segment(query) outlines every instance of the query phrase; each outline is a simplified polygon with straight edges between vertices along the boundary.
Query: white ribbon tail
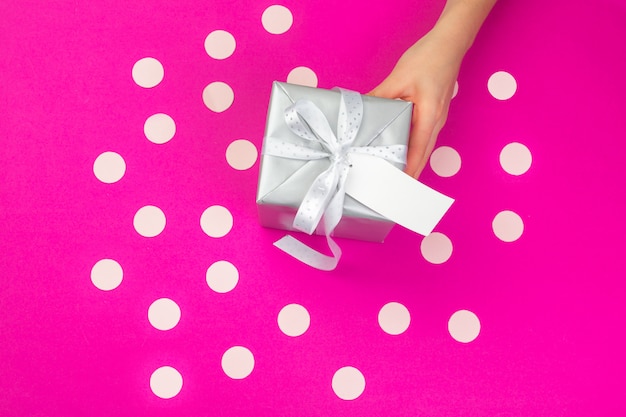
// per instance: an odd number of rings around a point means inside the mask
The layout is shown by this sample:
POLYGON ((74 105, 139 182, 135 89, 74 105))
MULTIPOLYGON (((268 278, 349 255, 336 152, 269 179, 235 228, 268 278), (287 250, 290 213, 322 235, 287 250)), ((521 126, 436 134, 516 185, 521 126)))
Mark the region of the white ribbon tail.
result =
POLYGON ((347 165, 342 165, 339 169, 338 191, 334 195, 328 206, 323 219, 323 224, 327 243, 333 255, 329 256, 323 254, 311 248, 292 237, 289 234, 273 244, 288 254, 302 262, 315 268, 326 271, 330 271, 335 269, 341 257, 342 253, 340 248, 330 235, 341 219, 345 195, 345 186, 349 169, 347 165))
POLYGON ((316 178, 304 197, 303 204, 300 205, 293 222, 294 228, 310 235, 314 232, 328 206, 328 205, 337 189, 337 186, 340 179, 337 165, 333 163, 329 169, 323 172, 316 178))
POLYGON ((287 235, 273 243, 275 246, 303 263, 320 270, 330 271, 335 269, 341 257, 342 253, 340 248, 334 240, 330 236, 326 236, 328 245, 334 256, 327 256, 311 248, 289 235, 287 235))

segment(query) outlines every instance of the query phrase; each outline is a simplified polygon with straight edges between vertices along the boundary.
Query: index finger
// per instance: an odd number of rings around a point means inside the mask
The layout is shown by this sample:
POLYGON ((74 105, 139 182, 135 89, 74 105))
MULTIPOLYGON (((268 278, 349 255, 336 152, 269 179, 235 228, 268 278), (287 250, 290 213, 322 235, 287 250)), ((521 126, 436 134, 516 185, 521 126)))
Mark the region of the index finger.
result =
POLYGON ((414 104, 412 122, 412 126, 409 140, 407 156, 407 164, 405 170, 406 173, 416 178, 421 172, 424 166, 423 161, 426 156, 429 143, 435 129, 436 121, 435 113, 430 111, 422 105, 414 104))

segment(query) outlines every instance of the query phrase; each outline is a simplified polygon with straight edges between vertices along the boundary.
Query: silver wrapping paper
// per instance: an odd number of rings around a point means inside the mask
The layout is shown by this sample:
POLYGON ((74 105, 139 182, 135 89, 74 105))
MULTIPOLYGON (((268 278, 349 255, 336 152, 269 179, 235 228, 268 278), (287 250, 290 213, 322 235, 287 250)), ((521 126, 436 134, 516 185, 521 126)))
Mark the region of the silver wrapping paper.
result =
MULTIPOLYGON (((306 161, 278 157, 264 154, 267 138, 275 138, 301 145, 315 146, 292 133, 285 121, 284 115, 285 109, 300 99, 309 99, 320 108, 328 120, 332 129, 336 130, 341 92, 334 90, 328 90, 278 82, 273 82, 261 155, 256 202, 261 226, 293 231, 292 224, 296 213, 308 189, 316 177, 328 167, 330 163, 328 159, 306 161)), ((382 99, 377 97, 363 96, 363 120, 353 146, 406 145, 409 137, 412 111, 412 103, 399 100, 382 99)), ((333 236, 371 241, 382 242, 394 224, 389 220, 346 195, 342 219, 334 231, 333 236)), ((321 223, 314 233, 324 234, 321 223)), ((398 169, 404 169, 403 165, 395 164, 398 169)))

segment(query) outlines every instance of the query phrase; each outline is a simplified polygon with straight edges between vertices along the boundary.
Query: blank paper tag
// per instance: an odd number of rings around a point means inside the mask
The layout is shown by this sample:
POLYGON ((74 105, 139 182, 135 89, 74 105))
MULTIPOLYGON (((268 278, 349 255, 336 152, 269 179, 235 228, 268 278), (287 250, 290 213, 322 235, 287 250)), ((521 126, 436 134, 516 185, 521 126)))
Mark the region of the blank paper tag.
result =
POLYGON ((437 224, 445 214, 455 200, 434 190, 401 171, 383 159, 364 154, 350 153, 351 168, 346 183, 346 192, 355 199, 388 219, 410 230, 425 236, 431 233, 437 224))

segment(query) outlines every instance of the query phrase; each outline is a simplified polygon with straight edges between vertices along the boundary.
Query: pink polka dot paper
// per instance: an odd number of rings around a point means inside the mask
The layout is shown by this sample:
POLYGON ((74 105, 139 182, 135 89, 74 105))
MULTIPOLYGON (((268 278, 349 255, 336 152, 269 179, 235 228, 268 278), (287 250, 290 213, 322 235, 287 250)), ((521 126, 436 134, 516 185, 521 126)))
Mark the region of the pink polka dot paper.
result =
MULTIPOLYGON (((273 80, 327 88, 339 86, 367 93, 383 80, 404 50, 433 25, 445 2, 438 0, 388 2, 367 8, 356 2, 170 2, 157 5, 141 0, 130 4, 71 3, 5 6, 0 131, 0 213, 2 337, 0 415, 165 415, 275 416, 280 415, 368 416, 381 415, 624 415, 621 382, 626 371, 622 326, 626 302, 624 246, 626 197, 622 183, 625 128, 623 123, 625 6, 613 0, 604 0, 592 6, 562 1, 498 2, 463 62, 445 126, 420 180, 457 201, 432 234, 423 238, 397 226, 382 245, 342 239, 343 259, 336 271, 324 274, 287 257, 271 245, 285 233, 259 227, 254 199, 269 92, 273 80)), ((323 249, 320 237, 308 237, 305 242, 323 249)))

